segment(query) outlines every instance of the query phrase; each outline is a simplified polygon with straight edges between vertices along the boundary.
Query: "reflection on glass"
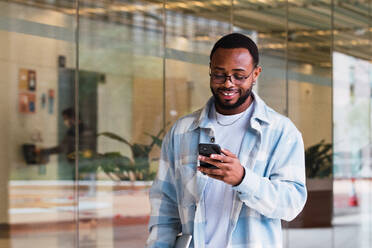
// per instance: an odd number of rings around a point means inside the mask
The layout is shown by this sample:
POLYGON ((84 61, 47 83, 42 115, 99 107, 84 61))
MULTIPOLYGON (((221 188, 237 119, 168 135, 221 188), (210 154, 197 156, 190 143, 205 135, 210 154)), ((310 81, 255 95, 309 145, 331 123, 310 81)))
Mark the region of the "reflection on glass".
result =
POLYGON ((336 121, 334 128, 335 142, 334 146, 335 160, 335 177, 346 177, 369 176, 368 174, 363 174, 370 171, 367 154, 369 154, 369 132, 370 90, 370 80, 369 73, 370 63, 364 60, 362 60, 336 52, 333 54, 334 64, 334 117, 336 121), (351 128, 357 126, 359 128, 351 128))
POLYGON ((133 1, 123 1, 104 4, 100 1, 81 1, 80 12, 80 44, 79 48, 80 70, 85 72, 85 77, 79 79, 79 110, 83 118, 91 120, 87 124, 96 134, 96 150, 79 152, 80 189, 80 241, 84 243, 88 242, 100 246, 144 246, 147 221, 150 210, 148 199, 148 188, 156 172, 159 147, 164 134, 163 109, 163 48, 163 37, 162 28, 163 22, 162 3, 156 3, 133 1), (138 232, 137 236, 132 233, 138 232))
POLYGON ((371 16, 371 5, 366 2, 355 3, 343 1, 339 7, 335 7, 334 29, 333 76, 333 114, 334 124, 333 128, 334 136, 334 215, 335 235, 336 246, 345 236, 345 231, 353 234, 353 245, 360 247, 370 247, 372 234, 371 223, 371 181, 363 179, 372 177, 371 168, 371 74, 370 52, 371 32, 369 20, 371 16), (353 20, 345 21, 345 16, 352 16, 353 20), (358 16, 358 21, 353 18, 358 16))
POLYGON ((261 3, 253 3, 249 1, 234 1, 233 12, 233 19, 234 31, 243 33, 251 37, 257 42, 260 52, 260 64, 263 68, 263 72, 260 77, 255 87, 255 89, 268 105, 272 107, 280 113, 286 115, 287 111, 286 68, 286 55, 285 51, 286 45, 286 3, 275 2, 269 1, 261 3), (260 7, 260 11, 256 10, 260 7))
POLYGON ((306 204, 301 214, 293 221, 288 224, 290 228, 287 235, 289 247, 299 242, 301 235, 307 235, 306 243, 312 246, 332 247, 332 210, 333 206, 332 197, 333 191, 332 168, 332 102, 331 37, 331 1, 326 0, 319 4, 309 1, 290 2, 288 6, 287 60, 288 98, 288 116, 296 125, 302 134, 305 146, 307 186, 308 196, 306 204), (314 228, 326 227, 325 231, 320 234, 309 229, 291 229, 306 227, 314 228))
MULTIPOLYGON (((318 231, 289 228, 284 234, 285 246, 296 246, 303 235, 328 247, 347 247, 346 238, 354 241, 350 247, 370 247, 372 234, 370 205, 371 183, 363 178, 371 178, 371 70, 370 59, 371 29, 370 25, 371 7, 367 1, 239 1, 235 0, 161 1, 101 1, 87 0, 79 1, 79 71, 76 67, 76 1, 0 1, 0 38, 1 106, 2 120, 0 196, 0 222, 17 226, 19 231, 12 232, 12 247, 23 247, 32 243, 42 247, 76 247, 77 206, 79 210, 80 245, 93 247, 142 246, 147 238, 147 224, 150 207, 148 201, 148 188, 157 170, 159 146, 165 132, 176 119, 203 106, 210 95, 208 69, 210 48, 219 37, 231 31, 243 32, 253 38, 259 46, 263 71, 255 89, 264 100, 277 111, 290 117, 302 133, 307 148, 322 144, 332 144, 334 149, 327 154, 333 156, 334 173, 318 171, 328 182, 324 183, 314 182, 323 188, 315 193, 317 206, 328 206, 327 214, 333 211, 332 228, 318 231), (75 177, 75 158, 79 159, 78 165, 79 176, 75 177), (79 191, 74 190, 75 181, 79 179, 79 191), (37 235, 27 235, 23 230, 31 230, 37 235), (75 78, 79 83, 79 91, 75 87, 75 78), (75 137, 79 142, 75 153, 75 137), (78 135, 74 131, 77 124, 79 130, 78 135), (75 200, 79 192, 79 206, 75 200), (333 108, 333 132, 332 127, 332 104, 333 108), (333 207, 328 204, 333 199, 333 207)), ((312 214, 322 220, 330 221, 330 217, 312 214)), ((312 187, 312 180, 308 180, 308 188, 312 187)))
POLYGON ((209 53, 215 41, 223 35, 228 33, 231 29, 229 15, 221 15, 220 11, 230 11, 231 1, 209 1, 184 1, 179 4, 171 1, 166 4, 166 35, 165 52, 166 57, 165 64, 165 76, 166 102, 165 109, 166 121, 172 122, 183 116, 202 107, 211 95, 209 85, 209 53))
MULTIPOLYGON (((59 105, 61 81, 59 79, 59 69, 65 67, 75 69, 75 53, 74 32, 75 20, 74 1, 64 4, 63 9, 59 3, 39 4, 35 1, 1 1, 0 6, 0 17, 1 21, 0 36, 0 62, 2 93, 2 103, 1 112, 4 117, 2 123, 2 139, 1 150, 5 152, 1 157, 2 172, 0 196, 2 200, 0 206, 0 223, 7 223, 16 228, 11 234, 11 247, 34 246, 57 247, 62 245, 73 247, 76 239, 76 232, 70 232, 62 239, 61 231, 66 230, 66 226, 74 226, 76 221, 76 193, 73 186, 74 159, 67 163, 67 155, 74 150, 74 142, 69 130, 62 125, 63 121, 62 111, 67 107, 73 107, 74 103, 70 100, 71 92, 66 92, 65 106, 59 105), (37 235, 28 235, 29 230, 37 235), (62 175, 64 171, 69 171, 66 176, 62 175), (60 161, 59 157, 63 158, 65 162, 60 161), (55 152, 60 155, 50 155, 55 152), (55 232, 52 236, 50 231, 55 232)), ((69 124, 73 122, 70 117, 69 124)))

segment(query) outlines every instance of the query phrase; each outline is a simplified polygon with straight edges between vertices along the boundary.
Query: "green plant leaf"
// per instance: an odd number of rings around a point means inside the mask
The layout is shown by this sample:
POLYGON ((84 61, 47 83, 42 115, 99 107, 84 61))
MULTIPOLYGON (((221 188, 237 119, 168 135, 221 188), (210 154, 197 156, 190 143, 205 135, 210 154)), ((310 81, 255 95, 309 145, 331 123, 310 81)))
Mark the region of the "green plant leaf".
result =
POLYGON ((149 168, 149 161, 148 157, 139 157, 135 159, 135 164, 136 170, 148 170, 149 168))
POLYGON ((156 145, 161 148, 162 143, 162 139, 159 138, 159 137, 152 135, 151 135, 147 133, 145 133, 146 135, 152 138, 152 144, 149 146, 153 147, 151 146, 156 145))
POLYGON ((150 135, 152 134, 144 133, 147 135, 151 137, 152 137, 153 140, 149 147, 150 147, 150 151, 152 148, 155 144, 159 146, 160 147, 161 147, 162 141, 162 139, 160 139, 161 135, 163 135, 165 132, 166 128, 170 123, 171 122, 167 122, 164 127, 160 130, 156 136, 150 135))
POLYGON ((332 165, 333 161, 332 148, 332 144, 326 143, 322 139, 320 142, 312 146, 308 147, 305 151, 306 176, 309 178, 313 178, 318 177, 318 178, 329 177, 332 173, 332 165))
POLYGON ((129 157, 124 156, 120 158, 119 158, 115 161, 118 169, 121 173, 126 172, 133 171, 134 167, 133 163, 132 162, 129 157))
POLYGON ((94 160, 88 161, 81 160, 79 161, 79 165, 78 167, 79 173, 96 173, 98 168, 99 168, 99 164, 97 164, 94 160))
POLYGON ((103 154, 102 153, 102 157, 111 158, 119 157, 123 157, 120 152, 108 152, 103 154))
POLYGON ((138 157, 148 157, 150 150, 149 146, 141 144, 136 144, 136 143, 131 147, 132 149, 132 151, 134 159, 136 159, 138 157))
MULTIPOLYGON (((130 146, 133 155, 133 159, 122 155, 118 152, 110 152, 96 155, 96 162, 101 169, 113 180, 119 179, 120 180, 133 180, 132 174, 138 180, 153 180, 157 172, 150 172, 150 162, 149 155, 154 145, 161 147, 162 141, 161 137, 165 131, 165 127, 160 130, 156 136, 146 133, 145 134, 151 137, 152 141, 150 145, 139 144, 137 143, 132 144, 124 138, 114 133, 108 132, 99 133, 97 136, 105 136, 112 139, 122 142, 130 146)), ((152 159, 153 162, 157 159, 152 159)), ((168 122, 166 126, 169 124, 168 122)))

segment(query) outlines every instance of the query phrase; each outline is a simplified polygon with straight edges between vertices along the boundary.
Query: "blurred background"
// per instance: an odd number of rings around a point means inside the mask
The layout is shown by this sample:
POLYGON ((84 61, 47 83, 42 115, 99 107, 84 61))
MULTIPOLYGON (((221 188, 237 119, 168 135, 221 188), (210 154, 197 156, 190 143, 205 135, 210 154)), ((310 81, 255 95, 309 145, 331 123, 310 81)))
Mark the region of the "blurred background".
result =
POLYGON ((304 210, 292 223, 283 222, 284 247, 372 247, 372 145, 371 107, 372 67, 372 1, 326 0, 111 0, 0 0, 0 156, 0 247, 143 247, 148 234, 147 226, 150 210, 148 191, 157 170, 160 147, 164 134, 175 120, 202 107, 210 96, 208 68, 210 50, 217 39, 230 32, 242 32, 258 43, 263 71, 254 90, 276 111, 290 118, 302 133, 305 144, 307 182, 309 198, 304 210))

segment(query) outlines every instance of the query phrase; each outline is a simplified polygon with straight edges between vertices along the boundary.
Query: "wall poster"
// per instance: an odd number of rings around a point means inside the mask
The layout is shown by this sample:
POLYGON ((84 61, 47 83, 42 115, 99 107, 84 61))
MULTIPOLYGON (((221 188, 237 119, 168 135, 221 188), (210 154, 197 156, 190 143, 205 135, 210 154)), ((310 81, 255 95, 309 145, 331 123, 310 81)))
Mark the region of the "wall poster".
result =
POLYGON ((37 75, 35 70, 23 69, 23 68, 19 70, 19 77, 18 88, 19 92, 18 96, 19 112, 22 113, 35 113, 36 111, 36 99, 37 79, 37 75))

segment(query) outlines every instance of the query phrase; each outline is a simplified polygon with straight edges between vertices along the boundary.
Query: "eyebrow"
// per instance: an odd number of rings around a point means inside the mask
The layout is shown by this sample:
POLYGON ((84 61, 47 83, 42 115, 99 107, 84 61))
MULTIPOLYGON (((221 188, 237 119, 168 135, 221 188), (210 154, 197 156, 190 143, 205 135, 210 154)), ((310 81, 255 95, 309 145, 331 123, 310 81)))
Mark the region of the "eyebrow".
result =
MULTIPOLYGON (((214 66, 211 67, 217 70, 225 70, 225 68, 214 66)), ((246 70, 238 68, 239 69, 232 69, 232 71, 246 71, 246 70)))

